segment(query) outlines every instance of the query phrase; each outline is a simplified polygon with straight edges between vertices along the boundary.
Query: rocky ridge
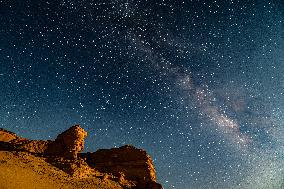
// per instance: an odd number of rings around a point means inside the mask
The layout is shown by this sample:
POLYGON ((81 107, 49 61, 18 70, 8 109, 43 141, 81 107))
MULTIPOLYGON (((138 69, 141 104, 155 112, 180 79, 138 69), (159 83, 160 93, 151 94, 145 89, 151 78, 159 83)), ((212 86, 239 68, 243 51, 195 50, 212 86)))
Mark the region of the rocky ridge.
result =
MULTIPOLYGON (((84 150, 84 140, 87 136, 87 132, 77 124, 57 136, 56 140, 31 140, 20 137, 9 131, 0 128, 0 151, 19 152, 23 152, 42 159, 51 165, 63 171, 72 177, 77 178, 91 178, 95 177, 103 182, 113 181, 119 184, 123 188, 148 189, 162 189, 162 186, 156 182, 156 172, 151 158, 145 150, 135 148, 134 146, 128 145, 119 148, 105 149, 101 149, 95 152, 80 153, 84 150)), ((109 188, 117 188, 114 185, 109 188)))

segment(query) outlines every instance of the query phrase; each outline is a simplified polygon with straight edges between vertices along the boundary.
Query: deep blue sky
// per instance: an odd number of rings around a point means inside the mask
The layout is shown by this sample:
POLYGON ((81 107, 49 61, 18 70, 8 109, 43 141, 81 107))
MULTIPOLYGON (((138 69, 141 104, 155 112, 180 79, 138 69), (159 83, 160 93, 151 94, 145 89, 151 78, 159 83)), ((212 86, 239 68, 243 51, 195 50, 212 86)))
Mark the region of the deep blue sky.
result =
POLYGON ((67 0, 51 1, 28 0, 24 1, 0 0, 0 126, 27 138, 38 139, 53 139, 61 132, 74 124, 79 124, 88 131, 89 135, 86 144, 87 151, 129 144, 146 149, 154 159, 159 182, 163 184, 164 188, 192 189, 280 189, 284 178, 284 125, 284 38, 284 7, 282 1, 218 0, 183 1, 159 0, 155 1, 113 0, 108 1, 98 0, 67 0))

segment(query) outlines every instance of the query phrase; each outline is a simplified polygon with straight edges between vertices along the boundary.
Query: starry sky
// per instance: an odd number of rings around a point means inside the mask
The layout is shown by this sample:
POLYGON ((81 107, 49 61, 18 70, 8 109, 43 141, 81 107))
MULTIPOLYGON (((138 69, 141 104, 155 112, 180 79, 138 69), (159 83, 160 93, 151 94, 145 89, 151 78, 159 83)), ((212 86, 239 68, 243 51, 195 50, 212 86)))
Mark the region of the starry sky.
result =
POLYGON ((170 0, 53 0, 0 0, 0 126, 26 138, 37 139, 53 139, 61 132, 75 124, 80 124, 89 134, 86 143, 86 151, 94 151, 100 148, 108 148, 131 144, 144 149, 153 157, 157 172, 158 180, 166 189, 279 189, 284 188, 284 5, 281 0, 189 0, 184 1, 170 0))

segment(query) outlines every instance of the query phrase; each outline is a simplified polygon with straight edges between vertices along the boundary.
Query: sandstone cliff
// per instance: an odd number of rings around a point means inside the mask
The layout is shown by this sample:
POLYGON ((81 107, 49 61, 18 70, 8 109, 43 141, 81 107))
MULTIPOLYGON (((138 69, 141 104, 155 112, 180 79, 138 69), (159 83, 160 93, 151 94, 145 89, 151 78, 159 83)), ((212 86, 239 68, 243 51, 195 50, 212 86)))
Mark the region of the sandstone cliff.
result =
POLYGON ((151 185, 155 185, 156 188, 159 188, 159 184, 155 184, 156 180, 156 174, 154 166, 151 157, 144 150, 138 149, 130 145, 126 145, 119 148, 106 149, 102 149, 92 153, 81 154, 81 156, 85 158, 88 164, 92 167, 100 171, 100 172, 104 172, 112 174, 118 177, 124 177, 124 179, 135 181, 141 188, 149 188, 145 186, 151 185))
MULTIPOLYGON (((48 140, 30 140, 17 136, 16 134, 0 128, 0 152, 23 154, 27 157, 34 157, 29 159, 37 160, 48 163, 48 165, 65 172, 71 179, 96 179, 100 183, 114 183, 104 186, 107 188, 116 188, 119 186, 123 188, 150 189, 159 189, 163 188, 160 184, 156 183, 156 172, 151 158, 146 151, 134 147, 129 145, 123 146, 119 148, 106 149, 102 149, 95 152, 81 153, 84 148, 84 140, 87 135, 86 131, 78 125, 75 125, 57 136, 57 137, 54 141, 48 140)), ((87 182, 83 188, 87 188, 87 182)), ((28 162, 32 164, 33 160, 28 162)), ((101 184, 100 188, 103 188, 101 184)))

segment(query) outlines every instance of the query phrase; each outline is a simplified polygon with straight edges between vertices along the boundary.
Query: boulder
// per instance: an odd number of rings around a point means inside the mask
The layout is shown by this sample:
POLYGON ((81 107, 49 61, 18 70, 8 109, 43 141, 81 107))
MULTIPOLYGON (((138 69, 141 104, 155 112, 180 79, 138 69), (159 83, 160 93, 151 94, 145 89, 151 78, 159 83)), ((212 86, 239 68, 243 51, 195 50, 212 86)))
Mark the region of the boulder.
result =
POLYGON ((50 143, 46 152, 47 155, 60 156, 69 159, 75 159, 77 158, 77 154, 81 152, 84 148, 84 140, 87 135, 87 132, 82 128, 78 125, 76 125, 69 128, 69 129, 58 135, 54 142, 50 143))

